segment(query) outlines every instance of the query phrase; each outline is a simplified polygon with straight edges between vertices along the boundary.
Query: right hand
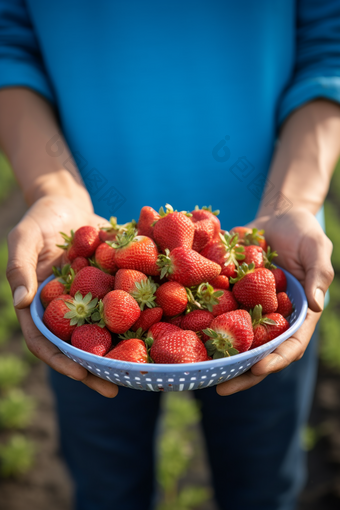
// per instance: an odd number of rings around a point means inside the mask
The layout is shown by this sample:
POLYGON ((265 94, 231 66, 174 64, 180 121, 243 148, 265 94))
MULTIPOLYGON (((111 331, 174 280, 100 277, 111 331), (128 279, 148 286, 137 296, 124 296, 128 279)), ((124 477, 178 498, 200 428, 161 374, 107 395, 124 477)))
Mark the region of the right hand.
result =
POLYGON ((84 225, 98 226, 107 223, 107 221, 88 210, 82 209, 71 200, 60 196, 46 196, 36 201, 19 223, 8 235, 8 256, 7 277, 12 290, 15 309, 29 350, 36 356, 55 370, 84 384, 105 396, 111 398, 117 395, 118 387, 112 383, 99 378, 88 372, 85 368, 68 358, 53 344, 43 336, 35 326, 31 317, 29 307, 36 293, 38 285, 51 274, 53 265, 60 266, 62 250, 55 245, 63 243, 59 231, 67 233, 84 225))

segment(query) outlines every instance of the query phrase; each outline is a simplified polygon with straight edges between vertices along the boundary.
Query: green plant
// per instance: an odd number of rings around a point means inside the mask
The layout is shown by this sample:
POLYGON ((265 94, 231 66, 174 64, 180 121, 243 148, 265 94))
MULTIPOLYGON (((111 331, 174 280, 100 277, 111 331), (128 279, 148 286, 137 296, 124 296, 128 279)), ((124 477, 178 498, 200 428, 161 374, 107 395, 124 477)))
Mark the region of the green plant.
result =
POLYGON ((14 355, 10 354, 5 354, 0 359, 0 389, 6 390, 21 383, 21 382, 27 374, 28 370, 27 363, 23 362, 20 358, 14 355))
POLYGON ((200 416, 198 405, 195 400, 187 398, 182 394, 171 393, 167 395, 166 401, 165 412, 163 420, 163 430, 159 442, 159 457, 157 465, 157 478, 162 490, 163 498, 156 510, 189 510, 209 499, 210 495, 209 490, 203 487, 189 486, 180 487, 180 482, 187 471, 194 457, 193 441, 195 438, 194 425, 199 422, 200 416))
POLYGON ((11 390, 2 398, 0 398, 0 427, 8 429, 13 428, 23 428, 29 425, 32 419, 34 407, 35 407, 33 398, 24 394, 22 390, 16 388, 11 390))
POLYGON ((25 473, 32 467, 34 460, 34 453, 35 451, 34 444, 23 436, 18 434, 14 434, 5 445, 0 445, 0 472, 3 477, 16 476, 25 473))

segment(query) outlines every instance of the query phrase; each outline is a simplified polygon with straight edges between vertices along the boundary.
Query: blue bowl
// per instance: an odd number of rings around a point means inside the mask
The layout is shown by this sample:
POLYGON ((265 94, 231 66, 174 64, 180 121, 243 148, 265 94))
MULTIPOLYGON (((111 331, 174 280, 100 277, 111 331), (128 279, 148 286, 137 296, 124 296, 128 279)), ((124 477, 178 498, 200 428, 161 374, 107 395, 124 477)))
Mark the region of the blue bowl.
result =
POLYGON ((262 346, 231 357, 197 363, 175 364, 141 364, 110 359, 91 354, 77 348, 56 337, 43 323, 42 319, 44 310, 40 300, 40 293, 42 289, 54 276, 49 277, 40 286, 30 308, 33 321, 40 332, 63 352, 68 357, 85 368, 93 374, 103 379, 108 380, 120 386, 149 391, 173 391, 194 390, 216 385, 240 375, 247 371, 252 366, 272 352, 283 342, 293 335, 302 325, 306 317, 308 305, 304 290, 296 278, 284 270, 287 278, 287 293, 294 306, 294 310, 289 318, 290 328, 280 336, 262 346))

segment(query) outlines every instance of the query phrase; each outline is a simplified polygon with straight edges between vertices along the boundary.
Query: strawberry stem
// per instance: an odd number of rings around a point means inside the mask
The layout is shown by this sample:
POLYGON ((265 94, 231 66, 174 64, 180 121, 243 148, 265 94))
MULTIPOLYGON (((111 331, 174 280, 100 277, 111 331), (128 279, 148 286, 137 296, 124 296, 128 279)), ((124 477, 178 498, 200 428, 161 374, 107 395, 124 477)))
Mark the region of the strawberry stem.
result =
POLYGON ((147 281, 144 280, 140 282, 135 282, 135 291, 131 292, 131 296, 137 301, 139 305, 141 310, 143 311, 145 306, 152 308, 156 306, 155 300, 156 298, 155 293, 158 287, 158 285, 149 277, 147 281))
POLYGON ((226 259, 224 265, 226 266, 232 263, 237 267, 239 266, 239 260, 245 260, 244 247, 242 246, 237 246, 238 240, 238 234, 231 234, 227 231, 223 234, 219 234, 221 241, 225 248, 226 252, 226 259))
POLYGON ((90 322, 90 318, 94 311, 97 306, 98 298, 92 299, 92 294, 90 293, 83 297, 79 291, 77 291, 72 302, 65 301, 66 306, 71 310, 65 314, 64 318, 70 319, 70 326, 75 325, 79 326, 84 324, 85 321, 90 322))
POLYGON ((235 278, 230 278, 230 283, 235 283, 242 279, 245 276, 250 273, 254 272, 255 266, 255 265, 252 261, 252 263, 248 265, 249 264, 243 263, 242 265, 238 267, 237 272, 237 277, 235 278))

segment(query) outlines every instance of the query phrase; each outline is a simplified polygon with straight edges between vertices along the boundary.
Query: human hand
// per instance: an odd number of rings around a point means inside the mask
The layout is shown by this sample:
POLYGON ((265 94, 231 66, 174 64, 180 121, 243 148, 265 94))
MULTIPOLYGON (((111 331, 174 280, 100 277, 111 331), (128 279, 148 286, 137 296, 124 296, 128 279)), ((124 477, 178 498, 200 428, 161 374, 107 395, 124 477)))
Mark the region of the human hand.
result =
POLYGON ((283 216, 259 217, 248 226, 265 230, 265 237, 272 250, 278 251, 279 257, 273 262, 283 267, 298 279, 304 288, 308 301, 308 310, 306 318, 300 329, 291 337, 284 342, 272 353, 254 365, 249 371, 242 375, 217 386, 217 393, 224 396, 245 390, 257 384, 270 374, 280 371, 295 361, 301 359, 308 345, 323 309, 325 294, 334 277, 334 271, 331 264, 332 243, 327 237, 313 214, 304 208, 291 210, 283 216))
POLYGON ((89 207, 83 209, 76 205, 74 200, 60 196, 46 196, 36 201, 19 223, 8 235, 8 248, 9 254, 7 270, 7 277, 11 287, 17 315, 29 350, 36 356, 55 370, 85 384, 104 396, 112 398, 117 394, 118 390, 117 386, 93 375, 84 368, 67 357, 53 344, 43 336, 35 326, 31 317, 29 307, 36 293, 38 285, 50 275, 53 265, 60 266, 62 250, 55 245, 62 242, 60 231, 67 233, 84 225, 91 225, 96 226, 108 222, 99 216, 95 215, 89 207))

